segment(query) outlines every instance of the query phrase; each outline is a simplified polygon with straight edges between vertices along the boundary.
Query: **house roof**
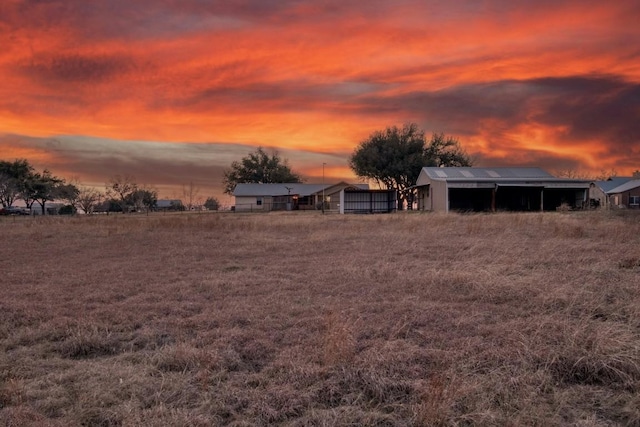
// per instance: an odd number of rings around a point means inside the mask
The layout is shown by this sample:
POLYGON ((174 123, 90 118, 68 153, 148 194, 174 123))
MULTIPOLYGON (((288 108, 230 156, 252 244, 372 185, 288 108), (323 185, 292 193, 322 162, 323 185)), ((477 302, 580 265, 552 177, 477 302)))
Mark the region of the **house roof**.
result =
POLYGON ((613 194, 620 193, 634 189, 640 187, 640 179, 633 179, 622 184, 609 190, 610 191, 606 191, 607 194, 613 194))
POLYGON ((631 177, 613 177, 609 179, 601 181, 594 181, 594 184, 598 186, 605 193, 630 181, 635 179, 631 177))
POLYGON ((292 195, 307 196, 327 190, 340 184, 350 185, 359 188, 368 189, 368 184, 348 184, 343 182, 336 184, 314 184, 292 183, 274 183, 270 184, 252 183, 241 183, 237 184, 234 190, 233 195, 237 197, 244 197, 257 196, 259 197, 292 195))
POLYGON ((167 208, 182 205, 182 201, 177 199, 159 199, 158 201, 157 199, 156 207, 159 208, 167 208))
POLYGON ((579 179, 557 178, 540 168, 532 167, 507 167, 487 168, 465 167, 424 167, 421 172, 416 185, 419 186, 427 184, 431 181, 445 181, 451 183, 495 183, 499 185, 517 185, 537 183, 543 186, 546 184, 568 186, 579 188, 588 188, 589 182, 585 180, 579 179))

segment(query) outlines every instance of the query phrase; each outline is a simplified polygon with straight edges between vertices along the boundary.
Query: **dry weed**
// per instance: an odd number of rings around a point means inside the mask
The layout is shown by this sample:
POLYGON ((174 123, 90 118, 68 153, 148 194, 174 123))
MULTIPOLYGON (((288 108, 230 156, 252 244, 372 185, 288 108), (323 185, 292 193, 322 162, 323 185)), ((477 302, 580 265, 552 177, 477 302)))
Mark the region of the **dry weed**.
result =
POLYGON ((453 405, 457 396, 457 386, 455 380, 448 378, 442 374, 435 374, 428 379, 420 392, 420 401, 414 406, 415 418, 415 422, 417 426, 442 426, 450 423, 453 405))
POLYGON ((638 425, 640 421, 640 280, 637 248, 640 243, 640 222, 633 212, 572 212, 539 214, 451 215, 409 213, 373 216, 267 214, 110 215, 101 217, 0 219, 0 231, 9 242, 38 241, 22 245, 0 245, 0 425, 150 425, 284 425, 295 426, 318 425, 638 425))
POLYGON ((323 363, 330 366, 347 364, 353 360, 355 356, 355 338, 353 334, 352 328, 341 313, 328 313, 325 318, 325 331, 322 345, 323 363))

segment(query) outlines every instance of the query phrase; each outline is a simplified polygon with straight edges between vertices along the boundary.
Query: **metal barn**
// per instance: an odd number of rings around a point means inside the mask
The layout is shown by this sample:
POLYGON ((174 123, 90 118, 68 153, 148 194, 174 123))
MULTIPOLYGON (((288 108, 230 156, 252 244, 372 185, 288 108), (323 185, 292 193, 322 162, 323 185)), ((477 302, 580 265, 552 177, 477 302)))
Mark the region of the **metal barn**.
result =
POLYGON ((575 209, 585 207, 588 202, 589 182, 585 180, 558 178, 539 168, 514 168, 426 167, 420 173, 416 186, 418 193, 418 210, 424 210, 445 212, 454 211, 470 211, 474 212, 491 211, 552 211, 564 206, 575 209))

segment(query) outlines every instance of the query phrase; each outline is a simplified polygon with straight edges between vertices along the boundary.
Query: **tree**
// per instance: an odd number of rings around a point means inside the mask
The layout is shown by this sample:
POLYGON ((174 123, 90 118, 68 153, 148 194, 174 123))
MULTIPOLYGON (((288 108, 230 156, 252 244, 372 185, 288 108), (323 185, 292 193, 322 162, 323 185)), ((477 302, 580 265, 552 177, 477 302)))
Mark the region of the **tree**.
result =
POLYGON ((33 168, 26 159, 19 159, 14 161, 0 161, 0 204, 4 207, 11 207, 16 199, 20 198, 25 186, 26 181, 35 173, 33 168))
POLYGON ((217 198, 213 197, 208 197, 204 203, 204 206, 209 210, 213 210, 217 211, 219 209, 220 205, 220 204, 217 198))
POLYGON ((187 186, 183 185, 182 194, 183 192, 183 197, 186 202, 186 206, 188 210, 192 210, 197 202, 199 191, 200 193, 200 188, 191 181, 187 186))
POLYGON ((57 189, 57 193, 58 198, 66 202, 69 206, 73 207, 73 213, 77 212, 78 205, 79 201, 78 199, 80 195, 80 189, 73 183, 60 183, 57 189))
POLYGON ((107 197, 111 199, 119 205, 120 209, 123 213, 127 212, 130 205, 132 194, 139 188, 135 181, 135 178, 129 175, 114 175, 105 185, 107 197))
POLYGON ((412 188, 424 166, 470 166, 472 161, 462 149, 457 139, 439 134, 434 134, 427 144, 424 133, 415 123, 409 123, 400 128, 396 126, 387 127, 384 131, 377 131, 373 133, 365 140, 361 142, 349 159, 349 165, 358 177, 374 180, 377 184, 398 191, 398 209, 402 209, 405 202, 411 208, 414 193, 412 188))
POLYGON ((442 133, 439 134, 435 133, 432 136, 425 149, 425 166, 446 167, 465 167, 472 166, 473 161, 462 148, 458 140, 452 137, 447 137, 442 133))
POLYGON ((224 186, 224 193, 228 194, 232 194, 237 183, 298 183, 302 182, 302 177, 291 170, 286 159, 282 159, 276 151, 270 155, 260 146, 255 152, 249 154, 240 161, 234 161, 229 170, 225 170, 223 182, 224 186))
POLYGON ((636 170, 632 173, 632 177, 635 178, 640 178, 640 170, 636 170))
POLYGON ((151 210, 155 208, 157 204, 158 196, 157 191, 150 189, 138 189, 129 194, 127 204, 136 208, 136 210, 140 210, 144 209, 147 213, 151 210))
POLYGON ((74 215, 77 213, 77 209, 74 205, 68 204, 63 206, 58 209, 58 214, 61 215, 74 215))
POLYGON ((609 170, 603 169, 598 173, 591 177, 590 178, 596 181, 605 181, 613 178, 618 176, 618 172, 613 168, 609 170))
POLYGON ((46 215, 46 202, 55 200, 55 199, 59 198, 60 192, 60 185, 65 183, 62 179, 52 175, 46 168, 42 173, 36 173, 31 176, 28 182, 30 195, 27 197, 37 202, 41 207, 43 215, 46 215))
POLYGON ((77 197, 77 207, 83 210, 85 214, 92 214, 97 206, 100 204, 103 198, 103 194, 96 190, 91 188, 84 187, 79 189, 79 193, 77 197))

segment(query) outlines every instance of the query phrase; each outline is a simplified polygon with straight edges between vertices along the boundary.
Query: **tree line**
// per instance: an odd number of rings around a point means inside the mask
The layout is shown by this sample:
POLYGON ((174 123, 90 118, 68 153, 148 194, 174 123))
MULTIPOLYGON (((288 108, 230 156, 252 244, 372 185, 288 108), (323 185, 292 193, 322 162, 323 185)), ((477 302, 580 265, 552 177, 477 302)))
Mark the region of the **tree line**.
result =
MULTIPOLYGON (((35 202, 39 205, 43 214, 47 214, 46 203, 56 201, 62 201, 64 205, 58 213, 73 214, 80 210, 88 215, 98 211, 105 212, 116 212, 151 211, 158 208, 158 191, 150 187, 138 185, 134 177, 130 175, 116 175, 111 177, 105 185, 104 192, 88 186, 81 186, 77 180, 69 181, 54 175, 47 169, 40 171, 36 170, 26 159, 17 159, 13 161, 0 160, 0 203, 3 208, 12 208, 17 201, 22 201, 27 210, 31 210, 35 202)), ((181 202, 169 207, 174 210, 181 210, 192 209, 198 201, 199 188, 192 183, 183 187, 183 195, 187 201, 186 205, 181 202)), ((220 204, 216 197, 209 197, 201 204, 209 210, 219 210, 220 204)))

